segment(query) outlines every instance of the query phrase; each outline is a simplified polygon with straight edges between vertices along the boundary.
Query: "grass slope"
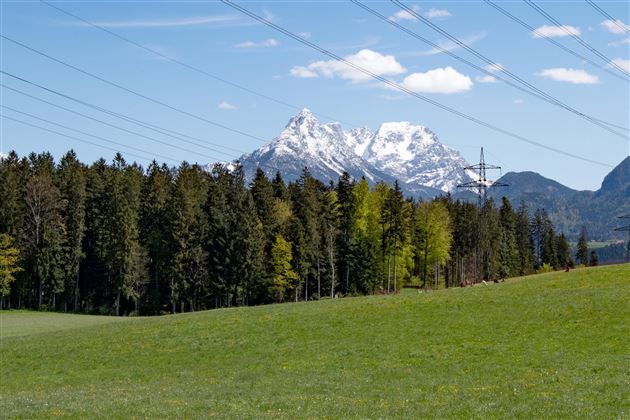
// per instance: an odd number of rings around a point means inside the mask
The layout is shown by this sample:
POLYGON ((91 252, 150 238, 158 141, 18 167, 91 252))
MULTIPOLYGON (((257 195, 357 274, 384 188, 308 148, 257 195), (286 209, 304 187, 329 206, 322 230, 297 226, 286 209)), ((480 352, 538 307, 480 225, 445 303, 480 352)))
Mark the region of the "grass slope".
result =
MULTIPOLYGON (((3 338, 0 348, 0 412, 2 417, 250 417, 458 417, 584 417, 621 418, 630 416, 630 265, 543 274, 496 285, 399 296, 384 296, 230 309, 85 326, 20 337, 3 338)), ((2 328, 14 329, 21 316, 35 317, 40 314, 3 313, 2 328)), ((74 321, 59 317, 61 323, 74 321)))
POLYGON ((119 322, 128 320, 130 318, 67 314, 48 312, 16 311, 0 311, 0 342, 13 337, 26 336, 42 333, 49 333, 55 331, 85 327, 105 324, 113 322, 119 322))

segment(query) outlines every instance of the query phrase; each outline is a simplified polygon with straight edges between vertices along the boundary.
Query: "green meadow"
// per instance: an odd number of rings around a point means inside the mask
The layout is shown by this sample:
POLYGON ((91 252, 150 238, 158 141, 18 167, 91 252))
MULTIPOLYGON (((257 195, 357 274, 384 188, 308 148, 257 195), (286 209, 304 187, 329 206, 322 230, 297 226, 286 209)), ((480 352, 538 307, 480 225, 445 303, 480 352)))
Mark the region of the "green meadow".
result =
POLYGON ((376 296, 218 310, 150 318, 123 318, 14 311, 0 311, 0 417, 7 418, 197 418, 201 417, 358 418, 398 417, 481 418, 630 418, 630 264, 550 273, 509 280, 502 283, 424 293, 410 292, 387 296, 376 296))

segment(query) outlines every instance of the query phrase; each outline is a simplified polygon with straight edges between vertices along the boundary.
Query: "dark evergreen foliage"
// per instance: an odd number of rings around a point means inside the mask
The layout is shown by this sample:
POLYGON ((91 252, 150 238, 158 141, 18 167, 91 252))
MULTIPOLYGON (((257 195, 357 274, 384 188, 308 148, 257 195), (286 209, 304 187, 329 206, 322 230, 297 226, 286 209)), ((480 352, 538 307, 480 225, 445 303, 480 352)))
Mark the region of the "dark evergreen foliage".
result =
MULTIPOLYGON (((185 163, 174 169, 153 161, 146 170, 117 154, 110 164, 101 159, 89 166, 80 163, 72 150, 56 165, 51 155, 46 153, 20 158, 13 152, 0 161, 0 233, 10 236, 19 254, 19 268, 14 271, 15 281, 7 282, 3 305, 8 307, 125 315, 147 315, 296 300, 308 300, 360 294, 396 292, 407 283, 425 287, 448 287, 527 274, 549 266, 559 270, 573 265, 569 245, 563 234, 558 235, 544 210, 537 210, 530 220, 526 206, 515 212, 505 197, 498 209, 491 200, 479 208, 472 203, 453 201, 449 195, 425 203, 405 199, 397 183, 392 187, 381 183, 371 189, 365 179, 354 180, 345 172, 336 184, 325 185, 311 176, 306 167, 300 179, 286 185, 278 173, 272 181, 260 170, 246 187, 242 169, 216 165, 210 171, 185 163)), ((577 253, 579 262, 586 263, 590 255, 577 253)), ((591 255, 590 264, 597 264, 597 254, 591 255)))

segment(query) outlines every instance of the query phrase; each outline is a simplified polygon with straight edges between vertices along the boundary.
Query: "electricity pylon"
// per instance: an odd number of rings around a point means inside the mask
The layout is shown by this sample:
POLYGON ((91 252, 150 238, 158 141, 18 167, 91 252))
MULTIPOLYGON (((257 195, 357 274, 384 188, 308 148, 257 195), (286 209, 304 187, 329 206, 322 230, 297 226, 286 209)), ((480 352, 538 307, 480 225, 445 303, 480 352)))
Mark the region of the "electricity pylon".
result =
POLYGON ((501 166, 492 165, 485 163, 484 150, 481 146, 480 160, 478 164, 465 167, 464 170, 472 171, 477 175, 476 178, 471 181, 458 185, 457 188, 462 188, 476 190, 479 200, 479 207, 481 208, 486 201, 487 190, 490 188, 499 187, 508 187, 509 185, 504 183, 487 179, 486 172, 488 170, 501 170, 501 166))

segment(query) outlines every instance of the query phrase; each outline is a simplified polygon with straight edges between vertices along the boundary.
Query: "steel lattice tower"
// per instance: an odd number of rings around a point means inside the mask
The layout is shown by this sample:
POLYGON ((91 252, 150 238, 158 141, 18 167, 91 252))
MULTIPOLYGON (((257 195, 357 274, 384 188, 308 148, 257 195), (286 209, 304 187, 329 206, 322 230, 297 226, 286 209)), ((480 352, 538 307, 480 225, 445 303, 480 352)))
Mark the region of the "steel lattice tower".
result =
POLYGON ((486 172, 488 170, 501 170, 500 166, 493 165, 485 163, 484 150, 481 146, 480 159, 479 164, 464 167, 464 170, 472 171, 477 175, 477 179, 458 185, 457 188, 462 188, 476 190, 479 196, 479 207, 481 208, 486 201, 487 189, 495 187, 508 187, 509 185, 504 183, 490 180, 487 179, 486 172))

